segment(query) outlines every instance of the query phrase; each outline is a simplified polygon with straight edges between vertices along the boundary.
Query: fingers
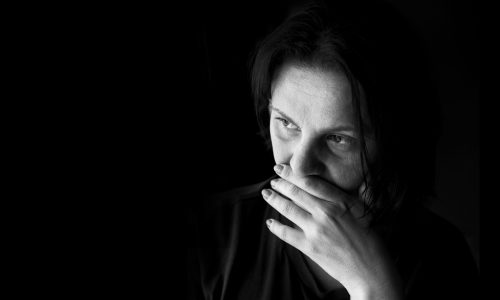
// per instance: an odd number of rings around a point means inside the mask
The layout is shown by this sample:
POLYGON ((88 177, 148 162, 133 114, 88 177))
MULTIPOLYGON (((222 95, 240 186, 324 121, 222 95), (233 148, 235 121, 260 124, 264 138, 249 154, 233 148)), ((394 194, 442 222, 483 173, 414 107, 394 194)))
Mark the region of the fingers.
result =
POLYGON ((285 242, 296 248, 302 252, 302 246, 304 242, 304 234, 298 230, 285 225, 276 220, 270 219, 266 221, 266 223, 270 231, 279 238, 285 242))
POLYGON ((288 198, 294 202, 300 207, 312 214, 318 209, 321 200, 306 192, 297 186, 293 184, 288 181, 281 179, 272 179, 271 184, 272 188, 281 194, 288 198))
POLYGON ((364 207, 364 199, 362 196, 366 188, 364 182, 359 189, 359 195, 354 196, 348 194, 331 183, 321 178, 313 176, 296 176, 289 165, 283 164, 275 165, 275 171, 282 179, 277 180, 279 186, 283 186, 283 189, 277 189, 278 191, 294 201, 299 205, 303 207, 313 215, 318 211, 324 210, 325 204, 330 212, 342 216, 349 210, 355 218, 360 218, 364 217, 365 208, 364 207), (283 182, 287 182, 289 186, 285 186, 283 182), (313 199, 317 201, 310 201, 313 199))
POLYGON ((268 189, 263 189, 262 194, 263 198, 275 209, 284 216, 297 225, 302 228, 306 226, 311 215, 292 201, 286 199, 278 193, 272 190, 268 189))
POLYGON ((295 175, 292 171, 291 166, 284 164, 278 164, 275 168, 276 173, 282 178, 292 183, 311 195, 321 199, 333 202, 343 201, 344 192, 339 189, 332 184, 318 177, 313 177, 309 176, 301 177, 295 175), (281 165, 281 169, 276 167, 281 165))

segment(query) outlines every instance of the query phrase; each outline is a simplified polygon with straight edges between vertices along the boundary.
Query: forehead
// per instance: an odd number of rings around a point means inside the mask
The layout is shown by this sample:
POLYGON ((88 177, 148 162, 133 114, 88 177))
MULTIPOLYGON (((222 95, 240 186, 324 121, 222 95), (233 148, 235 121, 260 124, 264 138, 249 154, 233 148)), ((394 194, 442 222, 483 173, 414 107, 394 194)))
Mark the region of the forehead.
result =
POLYGON ((273 83, 272 90, 272 105, 290 115, 290 117, 300 119, 296 121, 315 125, 319 127, 331 127, 337 125, 349 125, 354 126, 354 113, 351 98, 351 88, 349 82, 343 72, 332 70, 323 70, 319 68, 311 68, 298 66, 289 64, 284 66, 281 70, 273 83))

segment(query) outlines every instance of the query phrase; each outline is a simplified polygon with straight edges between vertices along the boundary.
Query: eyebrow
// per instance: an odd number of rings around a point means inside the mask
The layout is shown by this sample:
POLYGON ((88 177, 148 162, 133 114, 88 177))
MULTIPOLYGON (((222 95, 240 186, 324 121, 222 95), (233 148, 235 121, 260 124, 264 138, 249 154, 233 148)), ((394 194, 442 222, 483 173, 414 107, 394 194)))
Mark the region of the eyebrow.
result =
MULTIPOLYGON (((354 127, 353 126, 345 125, 340 125, 335 127, 324 130, 329 132, 332 131, 347 131, 356 133, 356 131, 354 127)), ((271 104, 269 104, 269 108, 272 110, 274 110, 279 113, 297 126, 298 126, 297 122, 296 122, 281 110, 275 107, 271 104)))
POLYGON ((293 123, 298 126, 296 122, 290 117, 282 111, 275 107, 271 104, 269 104, 269 108, 276 111, 286 118, 293 123))

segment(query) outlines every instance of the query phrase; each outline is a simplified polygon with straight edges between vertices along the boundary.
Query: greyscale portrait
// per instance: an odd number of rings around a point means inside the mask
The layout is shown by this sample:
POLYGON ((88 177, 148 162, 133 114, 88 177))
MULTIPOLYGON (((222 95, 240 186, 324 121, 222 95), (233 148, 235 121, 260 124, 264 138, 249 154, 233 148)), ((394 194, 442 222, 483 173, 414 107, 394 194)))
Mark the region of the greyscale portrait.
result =
POLYGON ((246 6, 248 17, 242 17, 225 5, 207 4, 201 18, 198 35, 200 77, 206 92, 202 107, 212 131, 200 138, 208 147, 205 153, 211 159, 202 163, 206 170, 212 170, 204 182, 201 199, 190 206, 192 235, 196 237, 188 246, 188 299, 474 299, 478 292, 479 270, 477 210, 478 166, 469 173, 456 173, 458 166, 449 164, 463 162, 462 171, 478 162, 472 138, 465 160, 453 154, 464 141, 449 127, 455 125, 452 115, 466 114, 467 122, 478 122, 477 109, 473 101, 477 86, 467 86, 470 98, 449 94, 455 68, 463 76, 476 76, 467 71, 475 65, 460 46, 460 39, 433 44, 449 26, 463 26, 457 19, 453 25, 442 25, 441 19, 452 14, 439 4, 387 1, 293 1, 269 4, 257 3, 246 6), (440 62, 450 58, 435 52, 454 49, 456 61, 440 62), (462 196, 457 189, 457 181, 465 184, 462 196))
POLYGON ((28 226, 21 239, 34 233, 41 238, 22 250, 24 266, 16 270, 36 283, 19 280, 25 290, 67 298, 102 298, 218 300, 480 299, 479 161, 480 81, 479 4, 439 0, 400 1, 392 0, 251 0, 245 1, 183 1, 159 3, 121 3, 80 6, 54 17, 39 13, 44 22, 26 27, 40 38, 26 49, 26 56, 46 64, 32 72, 17 68, 37 80, 41 89, 24 86, 38 94, 53 89, 48 96, 63 98, 56 105, 37 94, 35 106, 25 105, 45 120, 28 128, 40 134, 40 140, 26 148, 26 160, 34 158, 46 164, 26 173, 40 183, 25 186, 36 193, 34 213, 44 220, 28 226), (45 70, 55 70, 59 77, 45 76, 45 70), (51 138, 62 144, 53 148, 51 138), (45 174, 55 170, 57 177, 45 174), (37 108, 49 108, 47 114, 37 108))

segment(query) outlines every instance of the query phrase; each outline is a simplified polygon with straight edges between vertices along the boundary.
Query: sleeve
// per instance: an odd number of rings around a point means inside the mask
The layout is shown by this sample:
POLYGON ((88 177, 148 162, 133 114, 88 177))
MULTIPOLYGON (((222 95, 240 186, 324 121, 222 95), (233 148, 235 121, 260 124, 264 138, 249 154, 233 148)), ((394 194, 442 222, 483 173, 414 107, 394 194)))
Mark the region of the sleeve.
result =
POLYGON ((202 202, 198 209, 192 212, 191 227, 191 235, 193 238, 189 246, 187 266, 188 268, 188 300, 207 300, 218 299, 222 293, 222 288, 225 276, 224 276, 231 257, 234 257, 232 241, 231 236, 236 235, 239 233, 238 212, 234 203, 238 199, 232 193, 225 197, 213 196, 202 202))

